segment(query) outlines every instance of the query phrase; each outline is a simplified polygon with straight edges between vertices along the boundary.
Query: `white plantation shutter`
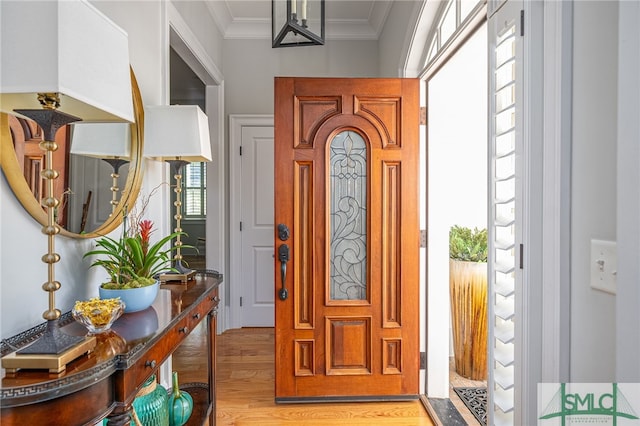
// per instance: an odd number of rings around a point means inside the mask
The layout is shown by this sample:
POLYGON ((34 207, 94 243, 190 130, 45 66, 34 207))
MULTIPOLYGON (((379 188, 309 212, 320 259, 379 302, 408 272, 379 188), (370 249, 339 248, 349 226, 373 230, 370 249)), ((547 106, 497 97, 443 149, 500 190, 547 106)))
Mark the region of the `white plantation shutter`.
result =
POLYGON ((184 186, 183 190, 184 194, 183 206, 185 218, 201 218, 206 216, 206 163, 200 162, 194 162, 186 165, 184 174, 185 174, 183 181, 184 186))
POLYGON ((520 260, 522 193, 521 186, 522 124, 522 39, 520 35, 520 2, 509 1, 500 5, 499 10, 489 18, 490 109, 489 146, 489 197, 491 201, 489 212, 489 345, 488 404, 489 425, 514 425, 516 349, 518 341, 518 306, 521 296, 518 289, 522 279, 520 260))

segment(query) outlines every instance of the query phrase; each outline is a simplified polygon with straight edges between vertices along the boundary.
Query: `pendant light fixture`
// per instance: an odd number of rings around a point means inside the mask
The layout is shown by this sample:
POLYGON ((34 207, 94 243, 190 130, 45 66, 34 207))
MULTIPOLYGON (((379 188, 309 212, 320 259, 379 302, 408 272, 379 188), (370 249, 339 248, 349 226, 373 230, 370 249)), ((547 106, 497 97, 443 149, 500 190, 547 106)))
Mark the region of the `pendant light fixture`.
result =
POLYGON ((294 46, 324 45, 325 33, 325 0, 272 0, 272 48, 294 46))

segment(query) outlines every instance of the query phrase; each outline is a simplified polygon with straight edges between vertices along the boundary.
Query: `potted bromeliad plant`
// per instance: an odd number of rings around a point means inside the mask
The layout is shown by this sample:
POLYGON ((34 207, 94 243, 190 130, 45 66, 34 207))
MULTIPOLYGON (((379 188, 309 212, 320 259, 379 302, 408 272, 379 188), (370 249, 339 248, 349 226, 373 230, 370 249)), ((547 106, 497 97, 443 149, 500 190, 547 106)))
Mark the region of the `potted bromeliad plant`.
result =
POLYGON ((98 256, 90 266, 100 266, 108 273, 109 280, 100 285, 99 292, 101 299, 119 297, 126 305, 125 312, 135 312, 148 308, 156 298, 159 287, 158 275, 165 272, 177 272, 171 265, 172 253, 177 247, 164 248, 175 236, 184 235, 184 232, 174 232, 151 244, 151 237, 153 230, 153 221, 140 219, 142 215, 128 215, 124 211, 122 236, 117 240, 104 235, 96 240, 96 248, 86 253, 83 257, 98 256), (132 226, 127 227, 130 221, 132 226))
POLYGON ((454 226, 450 229, 449 240, 450 274, 450 291, 454 354, 456 372, 462 376, 474 380, 485 380, 487 372, 487 270, 488 242, 486 229, 469 228, 460 226, 454 226))

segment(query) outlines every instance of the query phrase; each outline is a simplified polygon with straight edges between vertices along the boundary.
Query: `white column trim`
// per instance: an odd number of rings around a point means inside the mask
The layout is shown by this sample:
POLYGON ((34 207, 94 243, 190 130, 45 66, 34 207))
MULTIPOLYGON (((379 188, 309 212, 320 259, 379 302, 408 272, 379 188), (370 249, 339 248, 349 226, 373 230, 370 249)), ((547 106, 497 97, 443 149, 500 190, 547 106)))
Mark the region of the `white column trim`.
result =
POLYGON ((223 274, 223 281, 219 289, 219 296, 221 300, 218 316, 217 331, 221 333, 228 329, 227 291, 228 287, 225 268, 227 263, 226 214, 228 205, 226 194, 226 168, 224 115, 224 80, 219 86, 206 86, 206 107, 210 130, 213 158, 212 162, 207 163, 207 208, 206 231, 206 263, 209 269, 214 269, 223 274))
POLYGON ((539 36, 544 28, 544 2, 522 1, 524 13, 523 58, 523 174, 522 178, 523 204, 522 242, 524 247, 522 259, 523 271, 520 307, 521 314, 516 327, 520 329, 521 340, 516 337, 515 392, 515 424, 537 424, 537 384, 541 381, 542 361, 542 328, 544 304, 543 299, 543 269, 545 252, 543 237, 545 227, 543 210, 546 200, 544 194, 544 165, 545 153, 543 148, 544 128, 544 69, 545 57, 543 37, 539 36))
POLYGON ((570 290, 570 258, 571 142, 572 62, 573 2, 546 2, 544 8, 544 75, 543 102, 544 106, 543 163, 543 235, 542 306, 542 382, 565 382, 569 380, 570 290))
POLYGON ((190 27, 182 17, 173 4, 168 2, 167 12, 170 28, 170 44, 174 49, 183 59, 200 79, 207 85, 216 85, 221 84, 224 79, 222 73, 218 68, 215 63, 190 27))

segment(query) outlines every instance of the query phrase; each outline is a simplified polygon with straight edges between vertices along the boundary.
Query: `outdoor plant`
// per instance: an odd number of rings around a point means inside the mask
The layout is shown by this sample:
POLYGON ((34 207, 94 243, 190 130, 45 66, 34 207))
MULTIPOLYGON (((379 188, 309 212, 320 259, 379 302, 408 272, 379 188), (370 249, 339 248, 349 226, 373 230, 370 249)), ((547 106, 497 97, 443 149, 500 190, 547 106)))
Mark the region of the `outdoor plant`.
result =
POLYGON ((487 229, 481 229, 475 228, 472 230, 471 228, 455 225, 450 229, 449 238, 449 258, 456 260, 475 262, 487 262, 488 251, 487 244, 487 229))

